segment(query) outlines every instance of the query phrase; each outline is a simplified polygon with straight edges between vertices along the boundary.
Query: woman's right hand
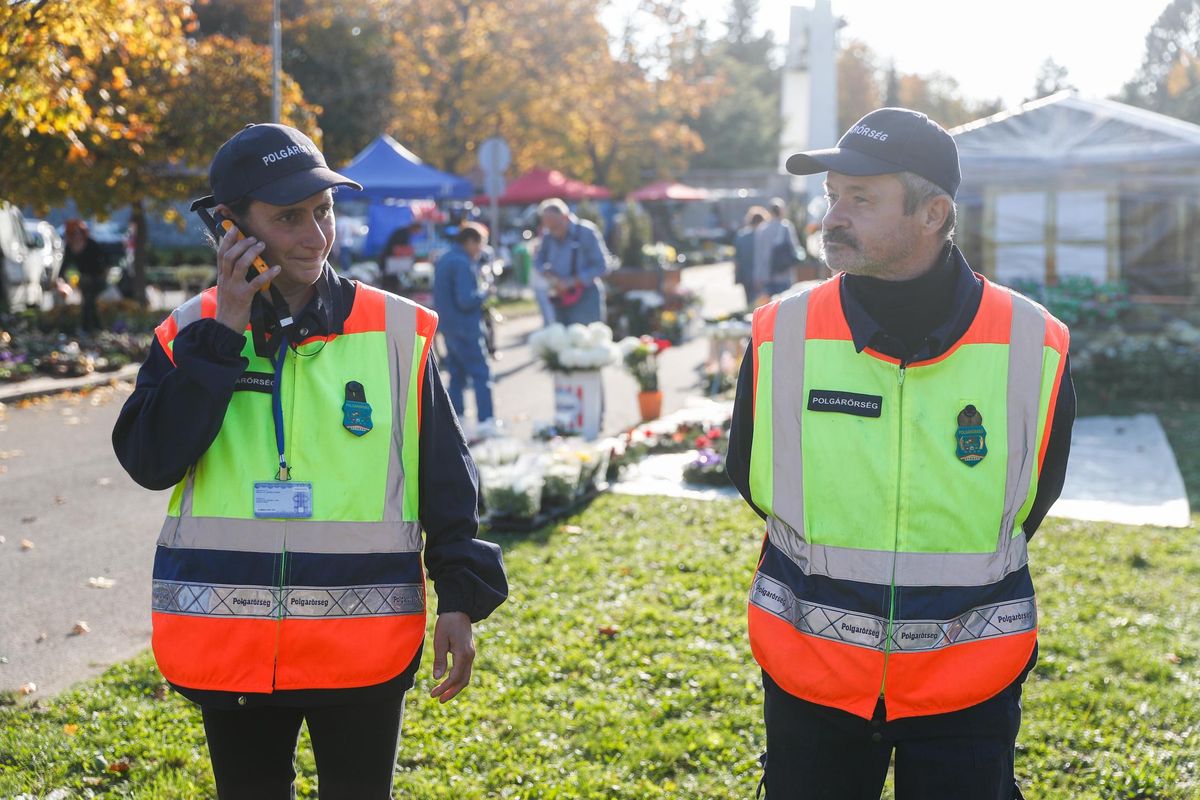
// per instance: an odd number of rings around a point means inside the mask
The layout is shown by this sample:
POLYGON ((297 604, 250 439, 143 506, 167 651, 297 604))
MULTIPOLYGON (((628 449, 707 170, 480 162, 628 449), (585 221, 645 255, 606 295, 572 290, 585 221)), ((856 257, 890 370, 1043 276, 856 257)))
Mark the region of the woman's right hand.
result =
POLYGON ((218 261, 217 300, 216 321, 240 334, 244 333, 250 321, 252 303, 255 295, 265 284, 279 274, 281 267, 275 265, 249 282, 244 277, 256 258, 262 254, 265 245, 253 236, 238 241, 236 229, 231 228, 222 238, 217 251, 218 261))

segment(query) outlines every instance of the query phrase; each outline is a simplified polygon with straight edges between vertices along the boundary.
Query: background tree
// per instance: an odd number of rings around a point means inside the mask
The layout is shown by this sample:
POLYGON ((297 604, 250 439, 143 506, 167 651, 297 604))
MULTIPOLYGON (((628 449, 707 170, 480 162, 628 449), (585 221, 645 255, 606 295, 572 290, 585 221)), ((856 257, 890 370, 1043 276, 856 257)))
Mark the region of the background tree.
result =
POLYGON ((1040 66, 1035 81, 1033 95, 1026 100, 1033 100, 1048 96, 1062 90, 1077 88, 1070 82, 1067 68, 1059 64, 1051 57, 1047 57, 1040 66))
MULTIPOLYGON (((387 128, 393 116, 392 106, 397 68, 391 45, 398 19, 397 4, 380 0, 281 0, 283 70, 301 86, 306 99, 321 109, 317 121, 323 135, 323 151, 331 165, 347 163, 359 150, 387 128)), ((201 0, 195 5, 200 36, 219 35, 234 39, 246 39, 267 47, 270 43, 271 5, 258 0, 201 0)), ((257 121, 269 121, 269 104, 266 115, 257 121)))
POLYGON ((838 123, 840 131, 845 131, 868 111, 886 105, 897 105, 925 113, 944 127, 951 128, 996 113, 1004 107, 1000 99, 978 101, 966 98, 954 78, 944 73, 936 72, 926 75, 898 72, 893 64, 885 71, 880 68, 878 58, 868 45, 852 39, 840 51, 838 57, 838 123))
POLYGON ((702 168, 761 168, 775 166, 782 121, 780 106, 781 67, 778 63, 773 32, 755 33, 759 4, 757 0, 731 0, 727 14, 725 36, 716 41, 702 60, 709 74, 710 102, 695 119, 693 127, 705 148, 692 159, 692 166, 702 168))
POLYGON ((837 55, 838 131, 843 132, 869 111, 882 106, 882 96, 880 80, 880 68, 875 54, 863 41, 850 40, 842 46, 837 55))
MULTIPOLYGON (((42 117, 20 121, 10 105, 0 120, 0 140, 8 157, 0 160, 0 180, 11 198, 40 212, 73 199, 81 214, 102 216, 128 205, 136 228, 134 275, 136 296, 142 297, 145 283, 145 240, 147 216, 150 211, 167 212, 169 204, 204 192, 209 159, 220 144, 247 122, 261 120, 270 110, 270 52, 257 44, 218 37, 189 42, 184 35, 191 23, 190 8, 185 2, 139 3, 96 0, 90 22, 96 26, 94 37, 114 41, 105 31, 130 31, 122 46, 100 46, 80 35, 71 46, 56 44, 66 65, 89 73, 78 81, 79 108, 68 115, 49 110, 42 117), (154 42, 150 50, 135 49, 134 31, 154 42), (77 53, 88 60, 77 68, 71 61, 77 53)), ((315 133, 315 109, 304 105, 297 84, 284 77, 285 118, 315 133)), ((47 85, 25 90, 57 97, 52 77, 47 85)), ((15 56, 36 62, 38 55, 21 53, 15 56)), ((30 46, 45 47, 32 36, 30 46)))
POLYGON ((1151 27, 1146 37, 1146 50, 1139 70, 1123 89, 1120 99, 1132 104, 1189 121, 1200 123, 1200 0, 1172 0, 1151 27))

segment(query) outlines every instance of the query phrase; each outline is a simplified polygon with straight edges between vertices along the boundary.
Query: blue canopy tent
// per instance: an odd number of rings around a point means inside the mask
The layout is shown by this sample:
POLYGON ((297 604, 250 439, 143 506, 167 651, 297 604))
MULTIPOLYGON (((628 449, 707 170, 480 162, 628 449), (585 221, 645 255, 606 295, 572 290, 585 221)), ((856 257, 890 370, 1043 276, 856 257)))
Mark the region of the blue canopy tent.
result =
POLYGON ((391 199, 470 199, 474 193, 470 181, 455 175, 438 170, 423 163, 419 158, 388 135, 382 134, 358 153, 348 166, 338 171, 365 187, 361 193, 342 186, 338 193, 338 200, 366 200, 376 202, 391 199))

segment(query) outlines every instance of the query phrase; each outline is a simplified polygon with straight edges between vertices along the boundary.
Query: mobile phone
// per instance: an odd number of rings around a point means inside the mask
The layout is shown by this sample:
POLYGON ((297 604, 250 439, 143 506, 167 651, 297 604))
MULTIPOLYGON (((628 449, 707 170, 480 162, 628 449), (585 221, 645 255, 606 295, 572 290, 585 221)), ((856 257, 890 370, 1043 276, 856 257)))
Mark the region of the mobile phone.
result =
MULTIPOLYGON (((197 208, 196 212, 219 244, 225 234, 231 229, 236 231, 236 241, 242 241, 247 237, 234 221, 226 217, 219 211, 212 215, 206 208, 197 208)), ((245 275, 247 282, 268 271, 269 267, 261 257, 256 257, 245 275)), ((269 281, 262 286, 260 290, 264 295, 269 294, 271 285, 269 281)))
MULTIPOLYGON (((193 209, 201 219, 217 243, 231 229, 236 231, 237 240, 240 241, 246 238, 244 232, 231 220, 218 211, 214 216, 207 208, 193 204, 193 209)), ((287 328, 295 322, 291 316, 287 302, 279 291, 268 281, 259 290, 268 303, 274 310, 276 318, 281 326, 287 328)), ((246 281, 249 282, 259 275, 268 271, 269 267, 261 257, 256 257, 246 273, 246 281)))

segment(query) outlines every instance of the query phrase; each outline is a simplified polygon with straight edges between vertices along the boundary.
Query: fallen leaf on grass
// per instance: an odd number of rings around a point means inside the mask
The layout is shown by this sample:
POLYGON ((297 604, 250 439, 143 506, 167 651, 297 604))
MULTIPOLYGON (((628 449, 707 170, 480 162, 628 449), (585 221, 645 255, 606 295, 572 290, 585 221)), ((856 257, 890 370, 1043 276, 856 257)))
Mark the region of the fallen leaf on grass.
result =
POLYGON ((114 587, 117 582, 113 579, 102 576, 88 578, 88 585, 93 588, 104 589, 109 589, 114 587))
POLYGON ((606 637, 611 638, 616 637, 620 630, 618 626, 610 625, 598 627, 598 633, 606 637))
POLYGON ((37 685, 33 682, 27 682, 19 687, 18 691, 22 696, 27 696, 37 691, 37 685))
POLYGON ((71 635, 81 635, 89 633, 91 629, 86 621, 77 621, 73 628, 71 635))
POLYGON ((1167 653, 1164 658, 1170 663, 1178 665, 1182 662, 1181 657, 1174 653, 1167 653))
POLYGON ((66 735, 70 736, 74 736, 78 731, 79 726, 76 724, 70 723, 72 724, 63 724, 63 731, 66 735))
POLYGON ((84 785, 89 786, 98 786, 104 782, 104 778, 97 776, 84 776, 81 780, 84 785))
POLYGON ((116 773, 125 773, 129 771, 130 767, 129 757, 123 757, 109 763, 107 767, 108 771, 116 773))
POLYGON ((20 543, 20 547, 23 552, 34 548, 34 544, 31 540, 27 539, 22 539, 20 543))
POLYGON ((582 533, 582 527, 575 525, 567 525, 562 527, 563 533, 570 534, 577 534, 582 533))

